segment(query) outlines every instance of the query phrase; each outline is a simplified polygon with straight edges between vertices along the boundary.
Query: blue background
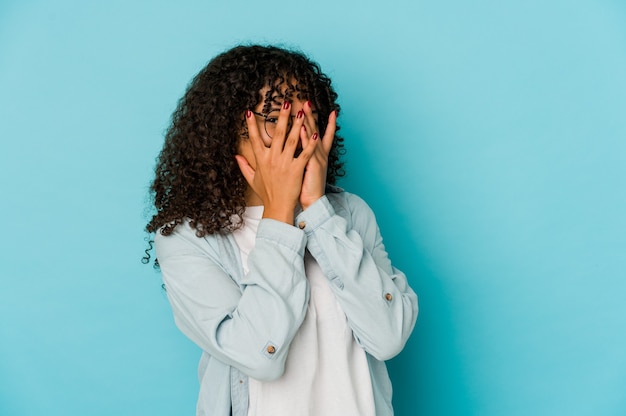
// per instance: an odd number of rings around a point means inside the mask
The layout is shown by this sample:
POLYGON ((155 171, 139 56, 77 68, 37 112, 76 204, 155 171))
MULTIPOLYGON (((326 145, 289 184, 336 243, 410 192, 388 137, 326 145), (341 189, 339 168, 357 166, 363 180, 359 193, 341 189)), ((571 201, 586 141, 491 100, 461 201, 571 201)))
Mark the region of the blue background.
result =
POLYGON ((365 198, 376 211, 390 256, 407 275, 420 297, 421 313, 406 350, 389 363, 397 414, 433 416, 464 415, 626 415, 626 3, 617 0, 539 1, 303 1, 297 2, 237 1, 4 1, 0 4, 0 178, 1 188, 0 415, 193 415, 197 391, 196 366, 200 351, 175 328, 158 273, 140 262, 144 248, 147 187, 170 115, 190 79, 213 55, 242 41, 269 42, 299 47, 314 57, 334 80, 344 110, 340 119, 348 150, 348 176, 341 185, 365 198))

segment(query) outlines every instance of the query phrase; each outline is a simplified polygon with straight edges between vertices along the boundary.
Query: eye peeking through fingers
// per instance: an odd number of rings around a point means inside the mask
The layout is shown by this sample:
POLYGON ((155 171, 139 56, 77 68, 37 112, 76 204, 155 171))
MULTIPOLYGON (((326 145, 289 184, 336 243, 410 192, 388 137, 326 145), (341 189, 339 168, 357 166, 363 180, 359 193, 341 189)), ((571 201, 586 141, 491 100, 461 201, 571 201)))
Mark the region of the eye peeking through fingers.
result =
MULTIPOLYGON (((276 129, 279 119, 280 113, 280 109, 274 109, 266 114, 262 113, 253 111, 253 115, 254 114, 259 117, 264 119, 263 126, 265 132, 269 138, 273 138, 276 133, 276 129)), ((287 127, 287 132, 289 132, 293 124, 294 118, 297 116, 291 115, 288 120, 287 127)))
MULTIPOLYGON (((263 119, 263 130, 269 138, 273 138, 275 136, 280 114, 280 109, 274 108, 267 113, 252 111, 253 114, 259 118, 263 119)), ((287 132, 288 134, 294 124, 294 120, 298 117, 298 114, 291 114, 287 122, 287 132)), ((316 126, 317 123, 318 115, 316 111, 312 111, 313 118, 313 122, 316 126)), ((311 124, 309 121, 307 124, 311 124)), ((299 112, 304 110, 300 110, 299 112)))

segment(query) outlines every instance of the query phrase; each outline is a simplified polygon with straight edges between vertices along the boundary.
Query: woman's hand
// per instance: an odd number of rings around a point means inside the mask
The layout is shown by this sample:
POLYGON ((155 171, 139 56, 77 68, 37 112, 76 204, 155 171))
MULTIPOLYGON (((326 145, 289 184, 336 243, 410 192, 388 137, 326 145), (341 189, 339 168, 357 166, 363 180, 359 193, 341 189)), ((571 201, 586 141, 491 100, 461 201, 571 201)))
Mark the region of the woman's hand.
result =
POLYGON ((303 126, 305 115, 303 111, 299 112, 295 118, 292 128, 288 131, 288 122, 291 112, 291 104, 286 101, 282 107, 277 125, 269 147, 262 140, 256 121, 252 112, 246 110, 246 120, 249 138, 254 161, 248 160, 243 155, 236 155, 235 157, 242 173, 251 188, 263 202, 264 208, 263 218, 270 218, 292 224, 294 219, 294 211, 300 197, 303 183, 304 170, 315 151, 318 140, 314 139, 308 140, 302 151, 298 156, 294 157, 296 149, 305 128, 303 126))
MULTIPOLYGON (((326 181, 328 161, 328 156, 332 146, 336 129, 337 111, 332 111, 329 117, 327 127, 324 136, 319 144, 314 150, 312 157, 308 161, 305 172, 299 199, 302 209, 306 209, 325 194, 326 181)), ((312 142, 319 141, 317 124, 309 100, 303 107, 305 118, 304 122, 306 129, 301 132, 301 139, 303 148, 307 148, 312 142)))

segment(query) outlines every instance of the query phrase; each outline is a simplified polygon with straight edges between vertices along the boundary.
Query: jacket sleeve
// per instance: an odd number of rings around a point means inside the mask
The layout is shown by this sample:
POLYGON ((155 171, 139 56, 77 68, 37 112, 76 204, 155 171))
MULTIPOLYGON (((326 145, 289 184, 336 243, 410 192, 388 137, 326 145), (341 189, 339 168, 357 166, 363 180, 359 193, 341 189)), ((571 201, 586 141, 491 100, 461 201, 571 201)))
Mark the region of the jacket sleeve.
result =
POLYGON ((350 220, 338 215, 326 196, 323 197, 297 216, 296 223, 308 235, 307 247, 324 272, 337 299, 345 313, 356 340, 370 355, 379 360, 387 360, 398 354, 404 346, 415 324, 418 312, 417 296, 409 286, 403 273, 392 266, 382 242, 382 238, 373 213, 367 204, 355 195, 344 193, 346 205, 346 215, 350 220))
POLYGON ((194 231, 186 224, 179 225, 170 236, 162 236, 158 231, 155 237, 156 253, 176 324, 183 333, 209 354, 226 364, 237 368, 248 376, 262 380, 274 380, 282 375, 289 345, 305 316, 308 299, 308 284, 305 277, 303 256, 306 244, 306 235, 295 227, 269 219, 262 219, 259 225, 254 248, 248 256, 248 273, 241 281, 241 287, 226 273, 219 260, 219 249, 211 247, 205 239, 196 237, 194 231))

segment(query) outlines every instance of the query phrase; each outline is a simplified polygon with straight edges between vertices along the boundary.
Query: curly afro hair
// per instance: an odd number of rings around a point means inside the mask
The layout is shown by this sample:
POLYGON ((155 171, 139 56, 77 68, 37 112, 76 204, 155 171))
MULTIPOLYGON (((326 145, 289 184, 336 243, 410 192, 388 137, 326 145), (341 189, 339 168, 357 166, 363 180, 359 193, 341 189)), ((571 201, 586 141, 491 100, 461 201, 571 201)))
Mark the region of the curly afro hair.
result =
MULTIPOLYGON (((332 87, 330 79, 321 71, 320 66, 301 53, 272 46, 251 45, 235 47, 215 57, 193 79, 172 116, 171 124, 166 132, 164 146, 157 159, 156 174, 150 188, 156 212, 145 228, 150 234, 159 231, 164 235, 170 235, 175 227, 187 219, 198 237, 216 233, 227 233, 241 225, 245 205, 244 194, 247 184, 234 158, 240 140, 246 136, 244 112, 264 102, 267 109, 271 100, 279 96, 289 98, 295 93, 299 99, 311 101, 318 113, 320 135, 324 133, 330 113, 339 110, 336 93, 332 87), (260 90, 268 87, 270 91, 261 96, 260 90)), ((343 153, 343 139, 336 134, 329 156, 327 182, 334 185, 337 179, 344 174, 340 157, 343 153)))

